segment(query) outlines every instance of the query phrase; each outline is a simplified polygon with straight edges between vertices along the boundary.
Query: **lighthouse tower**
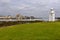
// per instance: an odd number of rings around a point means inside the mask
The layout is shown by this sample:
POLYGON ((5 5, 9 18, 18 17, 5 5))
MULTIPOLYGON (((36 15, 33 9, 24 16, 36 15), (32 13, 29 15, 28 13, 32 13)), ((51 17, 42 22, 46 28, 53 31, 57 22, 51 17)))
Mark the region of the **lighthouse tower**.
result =
POLYGON ((55 12, 53 8, 50 9, 49 17, 49 21, 55 21, 55 12))

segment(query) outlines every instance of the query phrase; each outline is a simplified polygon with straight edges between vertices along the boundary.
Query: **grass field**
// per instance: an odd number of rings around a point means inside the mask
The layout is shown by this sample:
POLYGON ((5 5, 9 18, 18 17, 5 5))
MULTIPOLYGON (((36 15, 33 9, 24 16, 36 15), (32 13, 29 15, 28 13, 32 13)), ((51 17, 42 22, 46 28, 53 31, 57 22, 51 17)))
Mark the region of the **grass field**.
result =
POLYGON ((36 23, 24 24, 20 24, 12 26, 4 27, 0 28, 0 40, 60 40, 60 22, 48 22, 50 23, 46 22, 42 22, 40 23, 36 23))

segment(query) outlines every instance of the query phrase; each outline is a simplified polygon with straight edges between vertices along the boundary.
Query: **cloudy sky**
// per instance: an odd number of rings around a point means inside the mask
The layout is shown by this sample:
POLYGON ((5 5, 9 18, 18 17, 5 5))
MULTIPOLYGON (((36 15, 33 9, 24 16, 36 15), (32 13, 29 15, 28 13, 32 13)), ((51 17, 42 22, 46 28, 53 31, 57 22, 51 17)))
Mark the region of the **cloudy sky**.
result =
POLYGON ((60 0, 0 0, 0 15, 13 15, 13 16, 17 14, 25 15, 30 16, 45 17, 48 17, 49 12, 50 8, 54 8, 56 15, 58 18, 60 15, 60 0))

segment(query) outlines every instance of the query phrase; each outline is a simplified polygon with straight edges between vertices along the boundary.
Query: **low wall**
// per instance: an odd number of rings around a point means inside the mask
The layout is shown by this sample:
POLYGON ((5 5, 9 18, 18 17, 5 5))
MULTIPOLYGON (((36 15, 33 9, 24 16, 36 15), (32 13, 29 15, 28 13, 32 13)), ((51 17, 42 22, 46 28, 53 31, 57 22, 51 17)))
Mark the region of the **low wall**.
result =
POLYGON ((10 21, 0 21, 0 27, 5 26, 9 26, 19 24, 31 23, 42 22, 44 21, 12 21, 14 22, 10 21))

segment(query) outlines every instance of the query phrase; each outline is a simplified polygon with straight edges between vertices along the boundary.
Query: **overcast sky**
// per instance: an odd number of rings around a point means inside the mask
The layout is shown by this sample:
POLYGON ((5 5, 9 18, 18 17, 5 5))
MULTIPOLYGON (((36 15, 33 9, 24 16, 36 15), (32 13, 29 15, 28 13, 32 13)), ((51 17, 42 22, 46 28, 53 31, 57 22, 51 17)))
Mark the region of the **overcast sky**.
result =
POLYGON ((60 0, 0 0, 0 15, 13 15, 13 16, 17 14, 25 15, 30 16, 45 17, 48 17, 49 12, 50 8, 54 8, 56 15, 58 18, 60 15, 60 0))

